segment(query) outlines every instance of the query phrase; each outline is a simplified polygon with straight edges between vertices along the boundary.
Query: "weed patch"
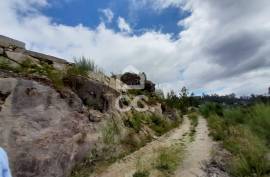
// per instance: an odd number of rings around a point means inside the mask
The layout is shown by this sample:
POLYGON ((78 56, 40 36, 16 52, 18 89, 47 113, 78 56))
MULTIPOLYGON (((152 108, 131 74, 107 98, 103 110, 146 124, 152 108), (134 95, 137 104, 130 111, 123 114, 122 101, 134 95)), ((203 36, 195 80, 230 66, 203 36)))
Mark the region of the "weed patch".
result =
POLYGON ((133 175, 133 177, 149 177, 150 173, 147 171, 136 171, 133 175))
POLYGON ((270 109, 269 105, 258 104, 251 107, 242 108, 238 107, 225 109, 222 117, 212 113, 208 118, 208 123, 210 130, 211 134, 215 140, 220 140, 223 142, 223 146, 232 153, 233 157, 229 165, 229 170, 232 175, 236 177, 259 176, 270 176, 270 163, 268 158, 267 160, 267 155, 269 152, 269 136, 270 120, 269 122, 270 109))
POLYGON ((158 155, 157 161, 156 168, 160 171, 166 176, 173 173, 177 168, 181 162, 181 161, 183 158, 183 147, 178 144, 175 145, 171 147, 169 147, 163 148, 159 150, 158 155))

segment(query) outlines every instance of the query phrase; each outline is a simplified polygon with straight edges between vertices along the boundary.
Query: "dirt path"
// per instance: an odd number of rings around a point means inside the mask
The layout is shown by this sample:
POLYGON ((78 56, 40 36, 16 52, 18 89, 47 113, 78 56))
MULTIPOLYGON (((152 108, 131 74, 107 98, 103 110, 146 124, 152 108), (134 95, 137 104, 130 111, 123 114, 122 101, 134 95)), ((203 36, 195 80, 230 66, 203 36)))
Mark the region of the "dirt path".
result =
POLYGON ((196 129, 197 132, 196 132, 194 141, 187 145, 186 150, 185 158, 184 159, 181 166, 175 173, 175 177, 203 177, 207 175, 205 173, 201 168, 204 162, 210 160, 211 156, 211 152, 213 147, 213 142, 209 136, 208 135, 209 133, 206 120, 200 117, 198 125, 196 129))
POLYGON ((150 177, 158 177, 159 175, 156 170, 151 169, 152 164, 155 159, 155 156, 160 148, 169 147, 173 145, 178 142, 181 142, 186 149, 183 162, 182 160, 180 167, 176 171, 174 177, 193 177, 204 176, 204 172, 201 168, 202 161, 209 160, 212 147, 213 144, 211 140, 208 136, 208 130, 206 120, 202 118, 199 118, 199 122, 194 136, 194 140, 190 141, 189 133, 191 125, 189 119, 185 118, 182 125, 179 128, 175 129, 156 140, 150 143, 116 163, 112 164, 110 167, 100 174, 91 175, 91 177, 132 177, 138 168, 138 164, 141 164, 146 169, 150 168, 151 173, 150 177))
POLYGON ((137 166, 139 161, 143 162, 143 166, 146 166, 151 165, 153 159, 152 159, 155 154, 160 148, 169 146, 175 143, 175 141, 180 140, 183 136, 187 134, 190 128, 190 121, 186 118, 185 118, 182 124, 179 128, 175 129, 156 140, 148 144, 137 151, 124 158, 124 159, 111 165, 108 169, 101 174, 97 174, 93 176, 98 177, 132 177, 132 176, 136 171, 137 166))

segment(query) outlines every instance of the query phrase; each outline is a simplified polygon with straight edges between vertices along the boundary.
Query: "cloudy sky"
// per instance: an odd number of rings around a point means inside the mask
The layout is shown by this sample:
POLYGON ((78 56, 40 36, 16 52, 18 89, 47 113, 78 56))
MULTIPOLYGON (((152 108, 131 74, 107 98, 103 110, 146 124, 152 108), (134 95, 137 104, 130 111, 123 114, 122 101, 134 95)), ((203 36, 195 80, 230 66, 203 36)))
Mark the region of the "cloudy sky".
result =
POLYGON ((179 90, 182 86, 186 86, 196 94, 209 93, 229 94, 233 92, 239 95, 247 95, 252 93, 261 94, 266 93, 270 83, 270 0, 264 0, 1 0, 0 7, 0 34, 24 41, 29 49, 61 57, 71 61, 72 56, 85 56, 91 58, 108 73, 120 73, 128 67, 132 66, 141 71, 145 71, 150 79, 157 83, 159 87, 168 90, 172 89, 179 90))

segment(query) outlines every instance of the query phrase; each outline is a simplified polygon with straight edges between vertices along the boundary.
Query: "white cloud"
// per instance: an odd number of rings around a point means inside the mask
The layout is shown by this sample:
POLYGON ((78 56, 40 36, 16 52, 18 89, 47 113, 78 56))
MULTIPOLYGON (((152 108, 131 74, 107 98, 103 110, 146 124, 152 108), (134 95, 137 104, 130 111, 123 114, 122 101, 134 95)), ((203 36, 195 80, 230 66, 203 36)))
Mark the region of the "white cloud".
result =
POLYGON ((118 25, 119 29, 123 32, 131 33, 132 31, 132 30, 130 26, 123 17, 119 17, 118 20, 118 25))
POLYGON ((111 23, 114 17, 114 14, 111 9, 108 8, 100 10, 100 12, 102 12, 106 18, 106 22, 111 23))
MULTIPOLYGON (((229 0, 225 1, 207 0, 182 0, 178 1, 170 0, 140 0, 146 3, 153 3, 158 10, 172 6, 190 11, 191 15, 180 22, 185 31, 179 31, 179 39, 173 40, 169 34, 153 31, 148 31, 140 35, 126 35, 133 30, 122 16, 118 18, 118 24, 121 32, 116 32, 107 28, 103 22, 94 30, 83 25, 71 26, 53 23, 51 19, 38 11, 39 8, 49 5, 46 0, 3 0, 0 4, 0 33, 26 42, 27 48, 65 58, 84 55, 92 58, 107 72, 121 73, 124 68, 131 65, 148 74, 149 78, 156 82, 159 86, 168 90, 172 88, 178 90, 184 85, 193 90, 218 90, 220 94, 235 92, 240 95, 254 93, 264 93, 269 86, 270 70, 270 37, 269 33, 270 29, 270 1, 266 0, 255 1, 251 0, 229 0)), ((114 15, 107 8, 106 17, 108 21, 112 20, 114 15)))

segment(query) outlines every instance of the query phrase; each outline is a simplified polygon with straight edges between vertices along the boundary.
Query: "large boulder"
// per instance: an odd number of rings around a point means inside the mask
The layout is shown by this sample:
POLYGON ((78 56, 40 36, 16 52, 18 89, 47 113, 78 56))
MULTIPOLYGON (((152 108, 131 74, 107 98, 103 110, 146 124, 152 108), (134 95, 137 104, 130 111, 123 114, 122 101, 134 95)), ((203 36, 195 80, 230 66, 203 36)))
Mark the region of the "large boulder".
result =
POLYGON ((0 46, 7 48, 20 48, 24 49, 25 47, 25 43, 22 42, 8 37, 1 35, 0 36, 0 46))
MULTIPOLYGON (((74 110, 65 99, 61 98, 60 94, 50 87, 34 81, 16 78, 0 78, 0 146, 4 148, 8 153, 10 159, 12 172, 14 177, 68 177, 75 163, 82 159, 91 148, 98 141, 98 137, 94 128, 93 124, 89 122, 88 117, 74 110)), ((75 102, 80 99, 73 99, 75 102)))
POLYGON ((114 104, 116 99, 119 94, 117 91, 101 83, 84 77, 78 76, 70 76, 64 79, 65 86, 66 85, 71 88, 71 90, 77 94, 80 97, 84 104, 90 108, 103 112, 104 112, 108 111, 114 108, 114 104))
POLYGON ((124 73, 123 76, 122 74, 120 80, 126 84, 129 85, 140 85, 141 78, 140 77, 140 76, 134 73, 132 73, 126 72, 128 73, 124 73))
POLYGON ((149 91, 147 92, 154 93, 155 91, 155 85, 152 81, 146 80, 145 82, 145 86, 144 90, 149 91))

